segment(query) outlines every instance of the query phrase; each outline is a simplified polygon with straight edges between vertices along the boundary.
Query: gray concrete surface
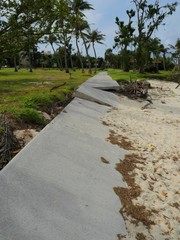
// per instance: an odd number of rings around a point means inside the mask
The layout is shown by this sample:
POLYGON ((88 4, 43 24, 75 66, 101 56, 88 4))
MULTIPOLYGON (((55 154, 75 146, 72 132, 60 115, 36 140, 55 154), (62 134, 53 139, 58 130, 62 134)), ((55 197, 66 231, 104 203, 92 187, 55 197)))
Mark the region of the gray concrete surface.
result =
POLYGON ((75 93, 75 96, 79 98, 85 99, 91 101, 108 106, 110 106, 117 107, 117 106, 119 103, 119 99, 116 95, 104 90, 112 90, 117 88, 118 87, 119 87, 118 83, 108 76, 106 72, 102 72, 89 79, 78 88, 75 93))
POLYGON ((91 101, 108 106, 110 106, 117 107, 119 103, 119 99, 116 95, 106 91, 101 90, 84 85, 82 85, 76 90, 75 95, 77 97, 91 101))
POLYGON ((83 84, 81 84, 86 86, 95 88, 105 90, 109 89, 113 90, 114 88, 114 90, 119 89, 119 85, 116 81, 112 80, 112 78, 106 74, 108 73, 106 72, 102 72, 89 79, 83 84))
POLYGON ((106 140, 109 134, 109 130, 107 126, 103 125, 101 120, 110 108, 110 107, 86 100, 75 98, 53 121, 42 130, 40 134, 31 141, 0 173, 0 240, 90 240, 108 240, 117 239, 117 234, 124 234, 126 231, 123 219, 119 212, 121 206, 118 198, 113 191, 113 187, 118 186, 125 186, 119 173, 115 169, 115 164, 123 157, 124 151, 117 146, 112 144, 106 140), (109 160, 110 164, 104 164, 101 160, 101 156, 109 160))

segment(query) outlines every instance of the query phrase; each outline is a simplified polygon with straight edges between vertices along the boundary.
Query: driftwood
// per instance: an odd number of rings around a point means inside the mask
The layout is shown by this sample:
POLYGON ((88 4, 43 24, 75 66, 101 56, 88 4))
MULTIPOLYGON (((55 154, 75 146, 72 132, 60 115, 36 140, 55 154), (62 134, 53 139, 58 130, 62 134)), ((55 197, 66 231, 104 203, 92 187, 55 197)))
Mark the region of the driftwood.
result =
POLYGON ((148 89, 152 88, 151 87, 150 83, 146 81, 142 81, 136 80, 138 81, 129 81, 131 82, 125 81, 118 81, 118 82, 120 86, 119 93, 121 93, 132 99, 136 99, 139 98, 143 99, 148 102, 140 109, 146 109, 149 105, 153 104, 152 99, 148 92, 148 89))
POLYGON ((19 147, 18 141, 17 140, 13 134, 13 132, 10 126, 7 121, 6 117, 4 114, 2 125, 1 123, 1 128, 0 145, 0 170, 10 161, 15 154, 14 154, 16 149, 19 147))
POLYGON ((180 86, 180 82, 176 87, 175 89, 176 89, 180 86))
POLYGON ((66 82, 63 82, 65 83, 52 87, 50 90, 50 92, 56 89, 65 85, 66 85, 66 82))
POLYGON ((132 82, 124 81, 118 81, 120 88, 119 92, 122 93, 127 96, 133 98, 142 98, 147 99, 149 97, 148 90, 150 87, 151 89, 150 83, 146 81, 142 81, 136 80, 138 81, 130 81, 132 82))

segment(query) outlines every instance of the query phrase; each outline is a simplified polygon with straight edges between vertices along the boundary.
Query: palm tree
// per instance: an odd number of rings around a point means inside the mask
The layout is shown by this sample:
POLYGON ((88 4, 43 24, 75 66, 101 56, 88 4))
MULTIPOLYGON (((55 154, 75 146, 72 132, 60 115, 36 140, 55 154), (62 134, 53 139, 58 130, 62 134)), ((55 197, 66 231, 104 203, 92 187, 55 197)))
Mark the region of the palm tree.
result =
POLYGON ((95 43, 103 44, 103 42, 105 39, 105 35, 100 32, 102 31, 98 31, 96 28, 95 30, 91 31, 88 32, 88 38, 89 42, 93 43, 92 44, 95 58, 95 72, 96 74, 97 66, 97 56, 95 48, 95 43))
MULTIPOLYGON (((83 42, 85 48, 88 61, 89 69, 89 73, 91 73, 91 65, 89 56, 88 51, 87 42, 85 38, 85 35, 83 31, 88 28, 88 24, 87 21, 84 20, 84 16, 85 16, 83 12, 86 10, 93 10, 93 9, 92 5, 87 2, 88 1, 82 0, 72 0, 71 2, 71 6, 72 12, 74 16, 74 23, 71 24, 75 25, 74 30, 75 31, 76 43, 77 48, 79 57, 80 58, 81 66, 83 66, 80 52, 78 44, 79 36, 82 38, 83 42)), ((83 72, 83 69, 82 70, 83 72)))
POLYGON ((57 37, 52 33, 50 33, 49 36, 45 36, 44 38, 45 42, 49 42, 53 51, 55 57, 56 55, 57 57, 57 64, 59 69, 62 70, 63 70, 63 66, 61 57, 57 54, 57 52, 54 47, 54 42, 55 44, 59 43, 57 41, 57 37))
POLYGON ((88 22, 82 19, 81 23, 79 23, 79 27, 80 37, 81 37, 85 48, 87 60, 88 62, 88 69, 89 69, 88 71, 90 75, 92 72, 91 67, 91 63, 89 53, 88 36, 88 32, 90 28, 89 27, 88 22))
POLYGON ((71 3, 71 7, 73 11, 73 12, 75 15, 77 17, 82 16, 80 17, 84 16, 83 11, 88 10, 92 10, 94 9, 91 4, 90 5, 87 1, 81 0, 72 0, 71 3))

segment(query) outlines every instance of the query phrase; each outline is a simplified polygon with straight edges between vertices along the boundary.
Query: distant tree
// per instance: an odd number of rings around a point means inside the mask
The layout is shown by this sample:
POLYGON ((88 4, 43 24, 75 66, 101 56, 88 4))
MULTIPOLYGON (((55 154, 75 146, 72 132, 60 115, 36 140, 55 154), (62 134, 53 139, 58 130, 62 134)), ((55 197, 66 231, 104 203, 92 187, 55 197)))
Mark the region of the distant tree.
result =
POLYGON ((129 60, 130 62, 129 55, 128 46, 134 41, 134 37, 133 34, 135 30, 136 29, 132 27, 132 23, 133 23, 132 19, 135 15, 135 11, 131 9, 130 11, 127 10, 126 12, 128 16, 129 19, 127 24, 125 24, 122 20, 121 22, 117 16, 116 18, 116 22, 115 22, 118 26, 118 30, 116 33, 116 37, 114 38, 115 42, 115 46, 113 47, 121 47, 121 53, 124 61, 123 62, 123 67, 124 71, 128 72, 129 70, 129 60))
POLYGON ((81 64, 83 64, 82 62, 81 55, 78 44, 79 37, 81 37, 85 48, 87 60, 88 60, 89 73, 91 73, 91 65, 90 58, 88 52, 88 48, 86 39, 86 35, 84 31, 85 29, 85 31, 89 28, 89 24, 88 23, 84 18, 85 17, 84 12, 86 10, 93 10, 93 8, 91 4, 84 0, 72 0, 71 3, 71 8, 73 16, 73 18, 72 18, 74 22, 71 24, 73 25, 76 38, 76 45, 78 50, 78 54, 81 62, 81 64))
POLYGON ((96 74, 97 66, 97 56, 95 47, 95 43, 102 44, 103 44, 103 42, 105 39, 105 35, 101 33, 101 32, 96 29, 97 30, 89 30, 88 33, 87 38, 88 36, 88 40, 91 44, 92 43, 94 53, 95 59, 95 72, 96 74))
POLYGON ((54 44, 58 45, 57 44, 59 43, 55 34, 53 33, 49 33, 49 34, 45 36, 42 42, 44 43, 48 43, 50 44, 54 54, 55 60, 56 58, 58 68, 61 70, 63 70, 63 67, 62 60, 59 54, 57 54, 55 47, 54 49, 54 44))
POLYGON ((151 37, 154 31, 158 29, 160 25, 162 25, 166 17, 173 14, 173 13, 176 9, 178 3, 176 2, 170 4, 166 4, 162 6, 160 6, 160 2, 159 0, 155 0, 154 3, 150 3, 149 4, 147 0, 132 0, 135 6, 136 15, 137 21, 137 29, 138 33, 137 38, 137 42, 138 46, 137 51, 137 58, 139 69, 140 72, 144 72, 144 68, 146 60, 143 55, 145 44, 151 37))
POLYGON ((106 49, 105 54, 105 58, 104 56, 105 60, 107 69, 108 68, 120 68, 121 63, 121 59, 120 54, 114 54, 112 49, 111 48, 107 48, 109 49, 106 49))
POLYGON ((177 67, 178 65, 178 70, 180 70, 180 39, 179 37, 176 41, 175 45, 173 46, 172 44, 171 47, 173 50, 172 57, 175 59, 176 63, 177 67))

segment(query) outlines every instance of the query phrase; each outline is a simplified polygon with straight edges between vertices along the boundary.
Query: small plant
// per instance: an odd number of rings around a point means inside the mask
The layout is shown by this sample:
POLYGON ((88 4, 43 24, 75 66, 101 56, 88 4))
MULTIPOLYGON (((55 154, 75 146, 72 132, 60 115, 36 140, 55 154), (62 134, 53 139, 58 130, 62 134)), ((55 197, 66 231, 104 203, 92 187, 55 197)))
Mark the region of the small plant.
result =
POLYGON ((44 118, 38 111, 31 108, 22 108, 15 112, 16 117, 17 117, 23 122, 29 124, 46 125, 46 122, 44 118))

